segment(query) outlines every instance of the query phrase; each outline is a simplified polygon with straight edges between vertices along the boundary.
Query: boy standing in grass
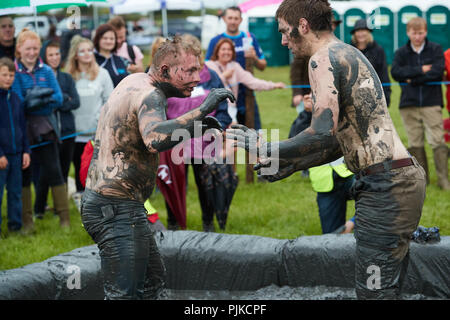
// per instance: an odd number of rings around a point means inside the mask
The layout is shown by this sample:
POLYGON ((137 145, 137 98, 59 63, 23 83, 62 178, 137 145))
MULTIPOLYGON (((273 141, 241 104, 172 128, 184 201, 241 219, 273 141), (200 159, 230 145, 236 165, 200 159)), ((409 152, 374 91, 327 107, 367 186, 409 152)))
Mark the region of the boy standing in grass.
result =
POLYGON ((2 204, 4 185, 7 189, 7 207, 8 227, 9 231, 17 231, 21 229, 22 225, 22 204, 21 200, 22 178, 22 170, 27 168, 30 163, 30 148, 26 134, 26 130, 24 110, 18 96, 10 89, 14 80, 15 74, 15 66, 11 59, 5 57, 0 59, 0 165, 0 228, 1 226, 1 206, 2 204))

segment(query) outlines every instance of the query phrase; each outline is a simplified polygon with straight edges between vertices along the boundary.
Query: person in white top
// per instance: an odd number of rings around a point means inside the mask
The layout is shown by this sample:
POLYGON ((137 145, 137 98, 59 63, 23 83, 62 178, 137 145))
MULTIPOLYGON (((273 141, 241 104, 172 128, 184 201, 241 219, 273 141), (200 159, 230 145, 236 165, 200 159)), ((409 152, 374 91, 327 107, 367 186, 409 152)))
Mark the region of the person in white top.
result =
POLYGON ((76 35, 72 40, 68 61, 68 71, 72 76, 75 81, 77 90, 80 97, 80 107, 73 111, 77 133, 75 140, 75 149, 73 161, 75 169, 77 192, 82 192, 84 189, 79 178, 79 174, 81 159, 85 144, 94 137, 101 108, 106 101, 113 90, 113 83, 107 70, 98 65, 93 53, 94 48, 91 40, 76 35))
MULTIPOLYGON (((281 89, 285 87, 285 84, 281 82, 276 83, 256 78, 250 72, 243 69, 239 63, 235 61, 236 55, 234 44, 229 38, 222 38, 217 44, 214 49, 211 59, 205 62, 206 66, 215 71, 219 76, 225 87, 230 89, 238 100, 239 91, 238 89, 240 83, 253 90, 266 90, 281 89)), ((230 103, 229 101, 228 110, 230 115, 234 123, 237 123, 237 112, 236 103, 230 103)))
POLYGON ((116 16, 111 19, 107 22, 114 28, 117 36, 117 49, 115 53, 119 56, 129 61, 130 63, 127 68, 127 72, 131 73, 144 72, 143 60, 144 56, 140 49, 134 45, 129 45, 126 40, 127 32, 126 25, 124 19, 120 16, 116 16))

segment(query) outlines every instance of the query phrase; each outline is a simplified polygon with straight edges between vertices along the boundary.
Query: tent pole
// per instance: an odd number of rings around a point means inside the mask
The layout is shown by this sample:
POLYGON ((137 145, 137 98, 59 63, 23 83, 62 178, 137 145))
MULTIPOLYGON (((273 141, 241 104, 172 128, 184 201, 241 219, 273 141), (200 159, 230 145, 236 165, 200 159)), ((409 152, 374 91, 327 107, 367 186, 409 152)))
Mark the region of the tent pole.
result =
POLYGON ((38 35, 39 34, 38 31, 37 13, 37 6, 34 6, 34 19, 35 31, 38 35))
POLYGON ((96 4, 93 4, 93 11, 94 23, 94 27, 96 30, 99 24, 98 8, 96 4))
POLYGON ((164 7, 162 10, 162 15, 163 31, 163 35, 166 39, 168 36, 168 29, 167 12, 167 8, 164 7))

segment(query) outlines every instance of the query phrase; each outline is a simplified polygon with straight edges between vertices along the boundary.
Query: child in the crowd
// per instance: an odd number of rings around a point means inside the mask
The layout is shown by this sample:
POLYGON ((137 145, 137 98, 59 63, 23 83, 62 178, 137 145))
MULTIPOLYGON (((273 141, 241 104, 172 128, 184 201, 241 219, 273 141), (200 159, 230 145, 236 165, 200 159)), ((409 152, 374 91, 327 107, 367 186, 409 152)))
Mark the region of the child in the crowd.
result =
POLYGON ((22 225, 22 204, 21 200, 22 184, 22 170, 28 167, 30 163, 30 148, 26 133, 26 125, 23 105, 17 95, 10 89, 14 81, 15 73, 15 65, 11 59, 5 57, 0 59, 0 160, 0 230, 1 228, 1 211, 4 187, 6 186, 7 192, 7 205, 8 231, 17 231, 21 229, 22 225))

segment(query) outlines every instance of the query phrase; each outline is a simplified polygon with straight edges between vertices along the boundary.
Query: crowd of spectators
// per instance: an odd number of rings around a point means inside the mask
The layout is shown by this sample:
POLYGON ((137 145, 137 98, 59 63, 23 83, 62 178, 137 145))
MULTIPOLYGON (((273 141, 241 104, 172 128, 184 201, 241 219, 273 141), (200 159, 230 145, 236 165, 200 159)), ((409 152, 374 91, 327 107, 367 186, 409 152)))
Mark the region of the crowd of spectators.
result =
MULTIPOLYGON (((22 230, 26 233, 33 232, 35 219, 42 219, 49 207, 47 201, 49 189, 52 193, 54 212, 59 218, 61 227, 66 231, 70 227, 69 209, 68 178, 70 166, 74 164, 76 191, 71 197, 78 206, 84 187, 85 172, 82 168, 82 155, 92 146, 100 111, 119 82, 130 74, 147 71, 143 63, 144 55, 140 49, 127 43, 126 22, 119 15, 97 28, 92 39, 84 38, 74 30, 67 49, 51 39, 42 40, 34 31, 24 29, 14 38, 15 29, 12 17, 2 16, 0 20, 0 176, 0 211, 5 187, 7 191, 8 231, 13 232, 22 230), (31 183, 35 189, 35 201, 32 205, 31 183)), ((431 145, 439 187, 444 190, 450 190, 448 178, 448 149, 444 136, 450 141, 450 120, 442 121, 443 96, 440 85, 427 85, 427 82, 439 82, 443 80, 445 67, 449 78, 450 64, 450 49, 444 53, 441 46, 428 40, 426 20, 414 17, 407 25, 408 43, 396 50, 391 71, 392 78, 406 85, 401 85, 400 112, 407 134, 410 154, 416 157, 425 169, 429 178, 425 139, 431 145)), ((200 105, 211 88, 223 87, 231 89, 237 98, 236 103, 224 103, 214 114, 224 130, 232 123, 246 124, 246 90, 269 90, 286 88, 285 84, 258 79, 248 70, 254 67, 262 71, 268 66, 264 54, 254 34, 240 30, 242 16, 239 7, 232 7, 222 12, 227 31, 213 38, 202 61, 201 82, 191 98, 169 98, 167 113, 169 120, 200 105)), ((204 231, 214 231, 213 218, 217 217, 221 230, 225 229, 226 217, 237 182, 234 166, 206 163, 203 158, 196 162, 192 153, 191 158, 201 206, 204 231), (229 197, 225 201, 219 199, 228 193, 229 197), (221 189, 220 185, 225 185, 229 188, 221 189)), ((318 193, 317 199, 324 233, 332 232, 345 223, 347 192, 353 180, 352 173, 346 171, 345 164, 341 162, 318 169, 328 174, 319 174, 316 167, 310 171, 313 186, 318 193), (331 202, 332 192, 339 203, 331 202)), ((384 50, 375 40, 365 20, 361 19, 354 24, 351 42, 370 62, 384 86, 384 95, 389 107, 391 92, 388 67, 384 50)), ((312 100, 310 90, 293 88, 292 106, 297 107, 299 115, 292 127, 290 136, 297 134, 310 125, 312 100)), ((308 59, 294 59, 291 68, 291 84, 296 85, 308 84, 308 59)), ((170 199, 166 196, 169 229, 179 229, 180 225, 170 199)), ((254 123, 249 125, 256 130, 263 128, 258 106, 254 99, 254 123)), ((201 50, 200 40, 185 34, 184 39, 195 49, 201 50)), ((150 50, 152 56, 164 39, 158 37, 150 50)), ((350 232, 353 227, 347 227, 339 231, 350 232)), ((203 151, 207 144, 200 142, 203 151)), ((341 21, 332 21, 336 27, 341 21)), ((187 165, 182 171, 186 177, 187 165)))

